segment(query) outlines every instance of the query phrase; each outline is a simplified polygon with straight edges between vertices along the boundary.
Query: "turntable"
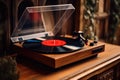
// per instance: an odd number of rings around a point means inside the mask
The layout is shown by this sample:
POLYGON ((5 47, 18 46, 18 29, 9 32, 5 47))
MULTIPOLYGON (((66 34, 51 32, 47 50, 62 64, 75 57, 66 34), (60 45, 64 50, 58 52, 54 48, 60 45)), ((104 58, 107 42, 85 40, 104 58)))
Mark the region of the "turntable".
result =
POLYGON ((58 68, 71 63, 82 60, 89 57, 96 56, 97 56, 97 54, 103 51, 105 46, 102 42, 94 43, 94 45, 89 45, 90 43, 91 42, 83 37, 83 33, 81 31, 79 32, 75 32, 70 36, 68 36, 66 31, 64 31, 65 23, 70 17, 74 11, 75 9, 72 4, 61 4, 59 5, 55 5, 41 6, 27 7, 24 12, 20 19, 18 24, 13 33, 11 37, 11 39, 14 44, 14 45, 13 49, 18 53, 36 60, 42 63, 54 68, 58 68))

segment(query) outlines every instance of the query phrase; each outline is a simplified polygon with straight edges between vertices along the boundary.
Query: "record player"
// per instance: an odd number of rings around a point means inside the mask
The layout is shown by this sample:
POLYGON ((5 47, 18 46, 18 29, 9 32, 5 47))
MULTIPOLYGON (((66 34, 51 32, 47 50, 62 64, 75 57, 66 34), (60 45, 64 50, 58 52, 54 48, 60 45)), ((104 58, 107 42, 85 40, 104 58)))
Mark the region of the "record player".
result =
POLYGON ((71 63, 82 60, 89 57, 96 56, 101 52, 105 50, 104 49, 105 45, 103 43, 99 42, 94 42, 94 45, 89 45, 90 43, 91 42, 83 37, 83 32, 79 31, 75 32, 74 30, 72 35, 68 35, 66 31, 64 31, 65 26, 64 25, 70 17, 74 11, 75 9, 73 5, 71 4, 61 4, 59 5, 55 5, 39 6, 27 7, 23 13, 23 14, 20 19, 18 24, 13 33, 11 37, 11 39, 14 44, 14 45, 13 49, 18 53, 36 60, 42 63, 54 68, 58 68, 71 63))

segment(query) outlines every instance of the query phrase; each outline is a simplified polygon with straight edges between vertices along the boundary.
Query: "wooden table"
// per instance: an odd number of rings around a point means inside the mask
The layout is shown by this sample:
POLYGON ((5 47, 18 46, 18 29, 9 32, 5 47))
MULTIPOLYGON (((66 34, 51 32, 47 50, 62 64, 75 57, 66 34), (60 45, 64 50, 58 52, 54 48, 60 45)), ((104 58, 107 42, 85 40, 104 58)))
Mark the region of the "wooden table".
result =
POLYGON ((108 44, 106 42, 105 47, 105 51, 100 53, 99 55, 98 53, 98 57, 89 59, 82 61, 77 62, 63 67, 62 68, 54 69, 48 67, 30 59, 26 59, 20 58, 20 62, 18 62, 18 67, 20 71, 20 79, 18 80, 78 80, 76 79, 84 80, 88 79, 93 76, 102 72, 103 72, 108 69, 114 66, 120 62, 120 46, 119 46, 108 44))

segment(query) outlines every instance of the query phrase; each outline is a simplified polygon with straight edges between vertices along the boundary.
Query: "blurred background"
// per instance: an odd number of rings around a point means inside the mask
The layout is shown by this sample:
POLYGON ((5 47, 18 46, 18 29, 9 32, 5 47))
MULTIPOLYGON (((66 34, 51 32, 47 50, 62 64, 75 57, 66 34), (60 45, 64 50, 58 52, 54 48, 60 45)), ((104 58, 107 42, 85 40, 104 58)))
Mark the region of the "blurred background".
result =
POLYGON ((69 34, 72 34, 74 30, 75 31, 80 31, 80 30, 84 32, 84 36, 91 39, 95 39, 102 40, 109 43, 120 45, 120 1, 118 0, 0 0, 0 53, 4 53, 2 54, 0 54, 1 55, 5 54, 9 52, 10 52, 10 48, 13 43, 11 42, 10 38, 13 31, 17 25, 19 20, 23 13, 26 7, 33 6, 51 5, 53 4, 57 5, 58 4, 62 4, 71 3, 75 7, 75 11, 71 17, 70 20, 67 21, 65 25, 67 27, 63 29, 69 34))

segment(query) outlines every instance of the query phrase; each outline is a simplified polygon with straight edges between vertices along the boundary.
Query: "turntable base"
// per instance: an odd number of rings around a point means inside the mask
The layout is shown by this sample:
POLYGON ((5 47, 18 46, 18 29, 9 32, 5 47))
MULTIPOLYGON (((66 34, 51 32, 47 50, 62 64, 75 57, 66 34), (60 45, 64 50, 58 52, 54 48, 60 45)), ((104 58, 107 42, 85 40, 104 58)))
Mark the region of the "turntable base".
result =
POLYGON ((29 50, 22 47, 21 44, 17 43, 15 43, 15 45, 13 47, 14 51, 18 52, 17 53, 30 58, 38 61, 41 63, 42 63, 50 67, 54 68, 58 68, 68 64, 82 60, 93 56, 97 56, 98 54, 99 53, 103 51, 104 51, 105 45, 104 43, 100 42, 99 41, 96 45, 92 46, 83 46, 85 47, 81 50, 75 51, 76 52, 67 53, 49 54, 40 53, 29 50))

